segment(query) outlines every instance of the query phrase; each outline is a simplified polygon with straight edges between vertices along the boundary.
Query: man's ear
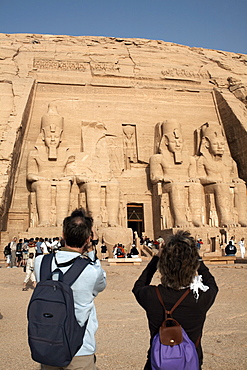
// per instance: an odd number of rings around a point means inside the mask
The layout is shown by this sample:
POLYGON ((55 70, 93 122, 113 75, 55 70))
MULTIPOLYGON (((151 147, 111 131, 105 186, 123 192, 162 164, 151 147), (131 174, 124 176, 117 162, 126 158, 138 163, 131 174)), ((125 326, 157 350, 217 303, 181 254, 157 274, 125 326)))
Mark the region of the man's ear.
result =
POLYGON ((207 148, 208 150, 209 146, 210 146, 208 137, 203 138, 205 139, 205 148, 207 148))
POLYGON ((163 137, 165 145, 168 146, 169 141, 167 136, 165 134, 163 137))

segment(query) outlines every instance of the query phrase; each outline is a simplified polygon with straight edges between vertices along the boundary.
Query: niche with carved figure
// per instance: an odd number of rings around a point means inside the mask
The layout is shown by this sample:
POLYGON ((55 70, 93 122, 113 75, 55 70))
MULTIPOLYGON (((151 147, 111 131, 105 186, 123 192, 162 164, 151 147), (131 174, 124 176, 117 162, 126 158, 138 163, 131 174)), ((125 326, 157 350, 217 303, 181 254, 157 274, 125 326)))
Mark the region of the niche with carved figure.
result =
POLYGON ((126 170, 131 169, 131 163, 137 163, 138 161, 137 152, 136 131, 136 126, 134 125, 128 124, 124 124, 122 125, 123 133, 123 138, 124 158, 124 169, 126 170))

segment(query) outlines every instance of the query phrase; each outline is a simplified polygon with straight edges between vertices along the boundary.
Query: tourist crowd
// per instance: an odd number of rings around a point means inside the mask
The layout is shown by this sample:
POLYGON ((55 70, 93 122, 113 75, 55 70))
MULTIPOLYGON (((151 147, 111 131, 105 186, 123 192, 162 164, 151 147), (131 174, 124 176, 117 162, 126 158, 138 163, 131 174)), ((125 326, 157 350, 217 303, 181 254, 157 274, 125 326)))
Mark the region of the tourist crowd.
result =
MULTIPOLYGON (((39 255, 51 253, 60 249, 64 242, 61 237, 46 238, 39 237, 27 239, 27 238, 17 240, 17 236, 13 238, 4 249, 4 256, 7 268, 25 267, 30 254, 33 252, 34 258, 39 255)), ((136 246, 134 242, 129 253, 123 244, 118 243, 114 245, 113 254, 114 258, 135 258, 141 255, 136 246)), ((148 247, 151 249, 158 249, 160 244, 164 242, 163 238, 160 235, 157 239, 153 240, 146 236, 141 236, 140 240, 140 244, 148 247)), ((235 256, 237 252, 236 244, 232 236, 225 248, 225 254, 229 256, 235 256)), ((245 242, 243 237, 237 244, 239 248, 242 259, 245 257, 245 242)), ((107 249, 106 245, 103 243, 100 248, 102 260, 107 259, 106 255, 107 249)), ((203 244, 202 239, 197 239, 197 248, 200 249, 202 244, 203 244)), ((98 239, 91 241, 95 247, 98 243, 98 239)))
POLYGON ((17 240, 17 237, 13 237, 12 241, 4 248, 4 255, 6 263, 6 267, 9 268, 25 267, 30 254, 31 252, 35 257, 39 255, 51 253, 57 250, 61 247, 62 241, 62 237, 46 238, 39 237, 27 239, 27 238, 17 240))

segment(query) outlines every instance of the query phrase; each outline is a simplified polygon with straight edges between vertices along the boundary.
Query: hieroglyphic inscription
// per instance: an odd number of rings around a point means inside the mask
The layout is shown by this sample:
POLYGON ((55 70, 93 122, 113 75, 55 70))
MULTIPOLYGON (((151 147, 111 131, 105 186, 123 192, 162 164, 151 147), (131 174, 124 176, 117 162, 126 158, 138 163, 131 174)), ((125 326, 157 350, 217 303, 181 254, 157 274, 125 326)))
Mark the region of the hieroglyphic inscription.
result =
POLYGON ((164 76, 173 77, 177 77, 177 76, 185 78, 193 78, 206 79, 210 78, 210 77, 207 71, 201 71, 197 72, 189 70, 178 68, 166 68, 161 71, 161 74, 164 76))
MULTIPOLYGON (((89 63, 77 61, 68 61, 58 60, 35 58, 33 62, 33 68, 39 70, 43 69, 50 70, 78 71, 83 72, 86 70, 86 66, 89 65, 89 63)), ((114 63, 104 62, 91 62, 90 61, 90 65, 94 73, 101 72, 114 72, 119 70, 119 66, 118 65, 114 63)))
POLYGON ((91 62, 90 64, 94 72, 102 72, 100 71, 107 72, 114 72, 119 70, 119 66, 115 63, 107 62, 91 62))
POLYGON ((33 68, 40 70, 40 69, 53 70, 75 71, 78 71, 83 72, 86 70, 86 66, 88 63, 77 61, 64 61, 60 60, 44 59, 39 59, 35 58, 33 62, 33 68))

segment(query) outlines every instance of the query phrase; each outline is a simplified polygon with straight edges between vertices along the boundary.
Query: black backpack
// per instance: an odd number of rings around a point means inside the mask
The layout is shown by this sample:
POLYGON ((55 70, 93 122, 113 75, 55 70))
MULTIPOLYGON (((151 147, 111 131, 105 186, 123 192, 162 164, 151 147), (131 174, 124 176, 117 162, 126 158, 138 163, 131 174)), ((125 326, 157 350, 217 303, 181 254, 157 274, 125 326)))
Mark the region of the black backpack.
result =
POLYGON ((4 254, 5 256, 10 255, 11 255, 11 253, 10 242, 4 249, 4 254))
POLYGON ((40 270, 40 280, 35 289, 30 300, 27 313, 28 319, 28 340, 33 360, 46 365, 60 367, 66 367, 83 344, 83 338, 85 333, 87 322, 81 327, 77 321, 75 315, 73 294, 71 286, 90 262, 90 261, 79 256, 68 262, 63 264, 57 264, 58 268, 51 272, 51 265, 54 254, 48 254, 43 257, 40 270), (71 263, 71 267, 63 274, 59 267, 69 266, 71 263), (54 273, 58 274, 58 280, 51 280, 54 273))

